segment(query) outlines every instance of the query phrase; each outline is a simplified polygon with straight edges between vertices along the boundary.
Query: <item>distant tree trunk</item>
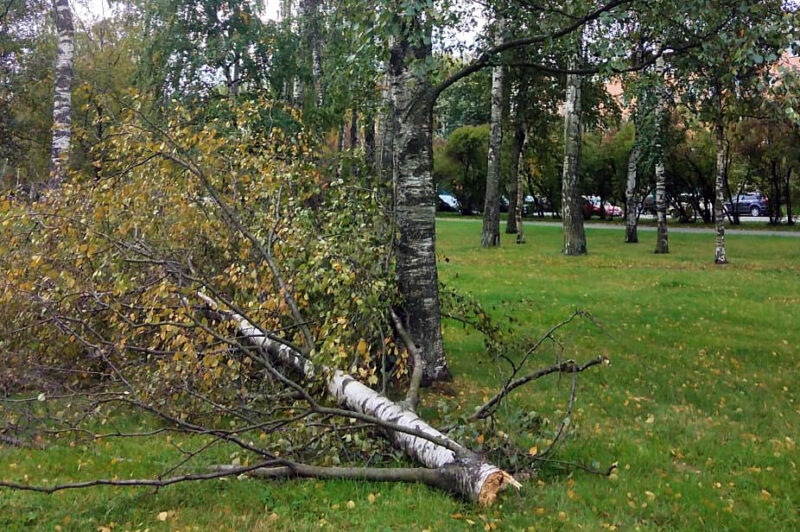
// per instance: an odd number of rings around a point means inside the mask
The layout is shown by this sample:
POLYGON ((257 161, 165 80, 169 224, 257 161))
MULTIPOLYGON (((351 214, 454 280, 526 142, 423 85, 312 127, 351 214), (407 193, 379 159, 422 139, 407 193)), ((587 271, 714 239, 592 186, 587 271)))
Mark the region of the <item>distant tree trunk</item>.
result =
POLYGON ((321 47, 322 49, 322 40, 320 30, 320 19, 319 8, 320 0, 308 0, 308 31, 311 48, 312 68, 312 74, 315 98, 315 103, 317 108, 322 107, 324 100, 324 92, 321 47))
POLYGON ((375 130, 375 123, 374 112, 371 111, 366 115, 364 123, 364 136, 365 162, 369 168, 375 168, 375 151, 376 147, 375 130))
POLYGON ((657 238, 655 250, 655 254, 669 254, 668 230, 667 223, 666 178, 664 163, 664 138, 665 134, 664 127, 666 106, 665 73, 665 63, 662 55, 656 59, 656 73, 658 80, 656 110, 655 108, 656 130, 655 153, 656 157, 655 168, 656 196, 657 226, 657 238))
POLYGON ((518 213, 521 221, 521 206, 524 201, 518 201, 519 196, 524 198, 524 193, 522 183, 522 174, 520 170, 522 148, 522 144, 525 139, 525 133, 522 125, 517 117, 515 127, 515 135, 511 155, 511 175, 514 180, 510 193, 511 199, 509 205, 509 210, 505 232, 508 234, 516 234, 518 231, 518 213))
POLYGON ((50 174, 50 187, 57 187, 64 181, 68 165, 71 136, 71 94, 73 74, 74 28, 69 0, 55 0, 56 27, 58 35, 57 60, 55 71, 54 86, 52 139, 50 174))
POLYGON ((291 17, 291 12, 292 0, 280 0, 280 12, 279 16, 281 21, 288 21, 291 17))
MULTIPOLYGON (((576 74, 568 74, 566 78, 565 125, 565 148, 563 170, 562 195, 562 208, 564 239, 563 254, 571 256, 587 254, 587 249, 580 198, 581 131, 582 93, 582 81, 580 76, 576 74)), ((581 43, 580 38, 569 64, 571 69, 578 68, 581 55, 581 43)))
POLYGON ((379 158, 378 167, 381 174, 382 181, 389 184, 393 179, 393 145, 394 139, 395 107, 392 95, 392 89, 390 79, 387 75, 387 80, 383 92, 381 110, 379 116, 379 147, 376 154, 379 158))
POLYGON ((349 141, 351 150, 355 149, 358 145, 359 141, 358 136, 358 113, 355 103, 351 111, 351 117, 350 128, 349 141))
MULTIPOLYGON (((280 0, 279 13, 280 21, 287 31, 291 28, 292 20, 292 0, 280 0)), ((294 80, 288 77, 284 79, 282 92, 286 102, 291 105, 293 102, 293 86, 294 80)))
POLYGON ((637 139, 629 154, 627 170, 626 197, 626 243, 638 243, 638 212, 640 200, 636 192, 637 188, 637 168, 640 155, 640 149, 637 139))
POLYGON ((338 125, 337 136, 337 152, 341 154, 344 150, 345 126, 344 120, 338 125))
POLYGON ((794 225, 794 221, 792 212, 791 189, 791 182, 792 168, 790 167, 787 172, 784 184, 785 186, 786 207, 787 213, 787 223, 789 226, 794 225))
POLYGON ((781 215, 780 209, 781 195, 781 178, 779 170, 779 162, 774 158, 770 161, 771 171, 771 184, 772 188, 771 195, 773 199, 769 203, 768 207, 769 221, 769 225, 777 225, 780 223, 781 215))
MULTIPOLYGON (((515 195, 514 199, 515 205, 513 216, 515 220, 516 232, 516 243, 521 244, 525 243, 524 231, 522 219, 524 200, 523 177, 525 173, 524 165, 525 155, 528 143, 528 136, 526 133, 526 127, 517 132, 522 134, 521 144, 517 150, 514 174, 515 178, 515 195)), ((516 144, 520 143, 519 137, 517 137, 516 144)), ((508 218, 511 219, 511 211, 508 218)))
POLYGON ((393 151, 393 162, 396 191, 396 217, 399 230, 396 265, 399 291, 404 297, 403 313, 409 324, 409 331, 426 363, 423 378, 425 383, 452 378, 446 362, 441 333, 441 319, 435 251, 435 194, 432 170, 432 127, 433 109, 432 88, 429 76, 417 73, 409 64, 425 65, 433 55, 430 38, 412 44, 409 34, 420 30, 431 37, 431 22, 418 15, 411 20, 400 18, 401 36, 392 42, 390 65, 392 92, 395 108, 393 151))
MULTIPOLYGON (((312 78, 312 85, 310 89, 314 91, 313 100, 318 107, 322 102, 322 73, 320 51, 318 13, 318 0, 299 0, 299 13, 297 29, 301 44, 299 52, 299 63, 305 67, 304 71, 308 72, 309 65, 312 78)), ((306 101, 306 88, 307 80, 301 76, 297 76, 294 81, 293 100, 295 106, 302 107, 306 101)))
POLYGON ((488 164, 482 235, 481 243, 482 247, 493 247, 500 246, 500 219, 499 212, 501 160, 503 129, 502 113, 503 109, 503 88, 504 78, 502 64, 493 68, 491 95, 490 133, 488 155, 488 164))
POLYGON ((232 68, 232 72, 229 87, 229 95, 231 99, 235 101, 239 94, 241 85, 239 63, 239 57, 237 56, 234 61, 232 68))
POLYGON ((716 155, 716 172, 715 189, 716 193, 714 209, 716 228, 715 264, 723 264, 728 262, 726 254, 725 237, 725 218, 723 210, 724 198, 723 191, 725 176, 724 125, 720 116, 715 125, 716 155))

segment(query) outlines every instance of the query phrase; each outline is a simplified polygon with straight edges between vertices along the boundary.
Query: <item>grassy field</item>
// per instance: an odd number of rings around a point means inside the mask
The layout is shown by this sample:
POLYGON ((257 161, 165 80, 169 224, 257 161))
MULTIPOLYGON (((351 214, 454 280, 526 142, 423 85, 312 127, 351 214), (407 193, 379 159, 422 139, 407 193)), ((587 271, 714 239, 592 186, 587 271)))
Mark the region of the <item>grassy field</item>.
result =
MULTIPOLYGON (((800 451, 800 397, 796 386, 800 369, 800 239, 733 235, 728 240, 731 265, 714 266, 712 235, 672 234, 670 256, 653 255, 655 234, 642 232, 640 245, 624 245, 622 231, 588 230, 589 256, 574 258, 560 256, 561 234, 559 228, 527 225, 528 244, 518 247, 505 235, 501 249, 480 250, 480 223, 443 220, 437 228, 442 280, 476 296, 501 321, 512 315, 531 338, 578 309, 588 310, 601 326, 584 320, 559 333, 564 355, 581 361, 605 353, 613 363, 593 370, 582 376, 571 436, 557 458, 607 464, 618 461, 620 470, 610 478, 579 472, 547 475, 527 482, 520 494, 508 493, 491 509, 479 509, 422 486, 317 481, 265 482, 233 479, 154 490, 103 488, 45 496, 18 492, 0 491, 0 530, 298 530, 307 529, 384 530, 519 529, 554 530, 795 530, 800 528, 800 451)), ((143 475, 175 460, 179 453, 166 439, 145 445, 130 440, 52 448, 46 452, 0 448, 0 477, 46 483, 80 478, 143 475)), ((485 355, 480 337, 448 322, 444 336, 456 382, 424 397, 429 415, 440 400, 459 403, 468 411, 498 383, 498 367, 485 355)), ((527 386, 509 404, 556 417, 568 390, 568 380, 554 378, 527 386)), ((537 354, 533 366, 551 364, 557 350, 549 345, 537 354)), ((210 461, 230 458, 228 449, 218 449, 210 461)))

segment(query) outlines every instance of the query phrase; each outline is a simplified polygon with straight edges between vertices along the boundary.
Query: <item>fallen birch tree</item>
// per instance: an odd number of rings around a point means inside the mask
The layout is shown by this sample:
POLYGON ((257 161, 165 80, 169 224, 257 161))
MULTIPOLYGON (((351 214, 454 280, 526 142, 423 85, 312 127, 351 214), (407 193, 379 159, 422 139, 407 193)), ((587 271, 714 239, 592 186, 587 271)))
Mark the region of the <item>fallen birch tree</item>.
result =
MULTIPOLYGON (((519 488, 520 484, 509 474, 488 463, 477 454, 463 447, 429 425, 408 407, 390 400, 341 371, 324 367, 318 372, 312 363, 295 349, 267 335, 241 315, 230 311, 223 312, 235 322, 241 335, 267 353, 309 380, 320 374, 327 383, 328 394, 340 405, 352 412, 366 416, 365 421, 380 421, 393 443, 400 448, 410 457, 436 473, 420 475, 416 480, 439 487, 445 487, 469 500, 485 505, 491 504, 499 492, 509 485, 519 488)), ((281 471, 288 471, 299 476, 317 476, 314 468, 287 469, 278 469, 271 475, 279 475, 281 471)), ((218 309, 217 303, 200 292, 200 297, 213 309, 218 309)), ((371 472, 370 479, 381 479, 381 473, 371 472)), ((386 469, 386 479, 391 479, 396 473, 386 469)), ((270 476, 269 471, 262 471, 261 476, 270 476)), ((327 478, 334 476, 333 472, 326 472, 327 478)))
MULTIPOLYGON (((19 397, 0 399, 2 442, 22 445, 35 440, 37 450, 65 437, 95 441, 123 438, 155 439, 177 434, 183 444, 173 462, 146 479, 96 479, 40 485, 3 478, 0 486, 46 493, 95 486, 160 486, 232 476, 341 478, 421 483, 449 491, 478 504, 491 504, 503 488, 520 485, 503 466, 468 448, 415 414, 425 364, 402 319, 391 310, 401 308, 393 267, 394 230, 377 187, 322 182, 306 165, 280 162, 287 147, 270 138, 243 138, 258 148, 251 149, 194 125, 150 132, 137 123, 110 135, 112 147, 127 156, 108 168, 110 181, 72 184, 39 205, 12 205, 0 226, 0 269, 6 275, 0 288, 0 331, 2 363, 14 374, 37 376, 11 390, 19 397), (107 428, 106 420, 129 412, 150 416, 152 423, 135 432, 107 428), (207 451, 216 445, 234 450, 231 465, 212 466, 207 451), (396 448, 421 467, 396 467, 401 459, 396 448), (386 391, 400 396, 405 389, 405 399, 392 401, 386 391)), ((495 420, 496 409, 518 386, 549 374, 570 374, 574 378, 567 411, 574 401, 577 373, 600 362, 581 365, 566 360, 527 376, 522 372, 528 351, 491 403, 478 408, 469 421, 495 420)), ((242 124, 269 108, 241 105, 236 111, 242 124)), ((562 421, 552 444, 562 441, 569 424, 562 421)))

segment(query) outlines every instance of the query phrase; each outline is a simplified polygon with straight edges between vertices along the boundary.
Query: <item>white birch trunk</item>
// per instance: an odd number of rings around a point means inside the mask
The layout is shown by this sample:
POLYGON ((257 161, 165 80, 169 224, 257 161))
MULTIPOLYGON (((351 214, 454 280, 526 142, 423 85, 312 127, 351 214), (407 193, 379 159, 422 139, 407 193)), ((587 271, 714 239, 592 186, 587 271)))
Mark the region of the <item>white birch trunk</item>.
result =
MULTIPOLYGON (((565 120, 565 148, 563 170, 562 193, 562 208, 564 239, 563 254, 571 256, 587 254, 587 248, 580 198, 581 125, 582 101, 581 77, 575 74, 568 74, 566 83, 565 120)), ((571 69, 576 69, 579 65, 579 59, 581 55, 581 43, 580 38, 569 64, 571 69)))
POLYGON ((724 126, 720 118, 715 125, 716 155, 716 164, 715 197, 714 208, 716 228, 715 259, 715 264, 724 264, 728 262, 727 258, 725 240, 725 215, 723 210, 724 200, 723 190, 725 174, 724 126))
POLYGON ((73 74, 74 28, 69 0, 55 0, 56 25, 58 36, 57 61, 55 70, 54 87, 52 140, 50 174, 50 185, 57 187, 63 182, 68 164, 71 136, 71 94, 73 74))
POLYGON ((319 0, 311 0, 310 11, 310 30, 312 50, 312 74, 314 86, 315 97, 315 101, 317 108, 323 107, 324 99, 323 71, 322 64, 322 40, 320 30, 319 0))
POLYGON ((657 91, 657 99, 655 112, 656 126, 656 141, 654 145, 656 155, 655 170, 656 194, 657 229, 657 238, 655 254, 669 254, 667 219, 666 183, 664 163, 664 125, 666 105, 665 74, 665 62, 662 55, 656 59, 655 67, 658 80, 657 91))
MULTIPOLYGON (((447 482, 448 488, 470 500, 484 505, 491 504, 499 492, 509 485, 520 486, 511 476, 493 465, 487 463, 476 454, 464 448, 425 422, 412 411, 369 388, 341 371, 322 367, 319 373, 312 362, 290 347, 270 338, 245 318, 234 312, 227 312, 228 316, 236 323, 240 333, 252 343, 309 379, 321 374, 327 381, 327 392, 345 409, 417 431, 450 444, 448 448, 418 436, 392 430, 388 431, 390 439, 409 456, 428 468, 439 471, 447 482)), ((218 307, 212 299, 201 293, 197 295, 213 308, 218 307)))
POLYGON ((451 375, 447 366, 441 332, 441 320, 435 250, 435 192, 432 168, 433 155, 432 138, 432 89, 429 75, 418 72, 419 68, 427 68, 427 60, 432 56, 430 23, 422 21, 420 16, 419 24, 427 27, 427 45, 413 46, 408 38, 398 40, 392 44, 390 70, 394 108, 393 137, 393 176, 396 194, 395 213, 399 233, 396 267, 399 289, 405 300, 403 307, 404 318, 408 320, 408 331, 422 354, 425 364, 423 382, 428 383, 438 380, 449 380, 451 375))
POLYGON ((628 158, 626 192, 626 243, 638 243, 638 229, 637 225, 639 204, 639 198, 636 193, 637 183, 637 168, 640 155, 639 143, 635 141, 628 158))
MULTIPOLYGON (((481 247, 495 247, 500 246, 500 222, 499 209, 501 160, 503 129, 502 119, 504 74, 502 64, 493 68, 491 95, 490 135, 488 153, 488 169, 487 173, 483 221, 481 247)), ((499 24, 499 32, 503 31, 502 20, 499 24)), ((502 43, 502 37, 497 43, 502 43)))

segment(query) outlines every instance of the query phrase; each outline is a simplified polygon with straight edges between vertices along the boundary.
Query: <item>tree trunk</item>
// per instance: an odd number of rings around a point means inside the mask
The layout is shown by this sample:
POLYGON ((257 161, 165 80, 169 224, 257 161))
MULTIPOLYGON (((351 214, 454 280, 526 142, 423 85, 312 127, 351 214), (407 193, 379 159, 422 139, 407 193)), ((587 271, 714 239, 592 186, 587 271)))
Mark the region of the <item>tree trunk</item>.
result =
MULTIPOLYGON (((563 170, 562 195, 562 208, 564 239, 563 254, 570 256, 583 255, 587 253, 587 247, 580 198, 581 131, 582 94, 581 77, 576 74, 568 74, 566 83, 565 120, 565 148, 563 170)), ((569 64, 571 69, 578 68, 581 54, 580 38, 569 64)))
POLYGON ((724 137, 724 126, 721 118, 718 118, 715 128, 716 146, 716 164, 715 197, 714 210, 716 227, 715 264, 723 264, 728 262, 726 254, 725 239, 725 217, 723 211, 724 198, 723 194, 725 166, 724 137))
POLYGON ((666 102, 665 77, 665 63, 662 55, 656 61, 656 72, 658 80, 657 91, 657 98, 655 114, 656 124, 656 141, 654 145, 656 158, 655 167, 656 195, 657 227, 657 240, 655 250, 655 254, 665 254, 669 253, 667 221, 666 178, 664 164, 664 126, 666 102))
POLYGON ((394 138, 395 108, 392 93, 391 79, 387 74, 387 79, 383 90, 381 110, 379 116, 379 147, 376 155, 379 157, 378 168, 381 174, 382 181, 387 184, 392 182, 393 178, 393 146, 394 138))
POLYGON ((320 0, 308 0, 308 22, 308 31, 311 48, 312 70, 312 75, 315 98, 315 103, 317 108, 322 107, 324 100, 324 92, 321 50, 322 46, 322 40, 320 32, 320 19, 319 8, 320 0))
POLYGON ((781 185, 780 183, 781 179, 778 167, 779 163, 774 157, 770 162, 771 170, 771 180, 772 190, 771 195, 774 199, 768 204, 769 216, 769 225, 779 225, 781 217, 780 207, 781 185))
POLYGON ((53 107, 53 119, 50 176, 50 187, 57 187, 63 182, 68 165, 71 136, 71 94, 73 74, 74 28, 69 0, 55 0, 56 27, 58 35, 57 60, 55 71, 53 107))
POLYGON ((519 226, 517 216, 518 212, 521 208, 522 202, 518 202, 518 197, 522 195, 524 201, 524 194, 521 179, 520 166, 522 146, 525 136, 522 125, 517 117, 517 122, 515 125, 515 135, 511 155, 511 174, 514 180, 510 194, 511 198, 505 232, 508 234, 516 234, 519 226))
POLYGON ((786 199, 787 221, 787 225, 791 226, 794 225, 794 220, 792 212, 791 189, 791 182, 792 168, 790 167, 787 172, 785 180, 785 195, 786 199))
POLYGON ((491 95, 491 106, 490 133, 488 155, 488 166, 486 182, 486 190, 481 243, 482 247, 493 247, 500 246, 500 218, 499 213, 501 160, 503 129, 502 119, 503 99, 503 67, 500 65, 493 68, 491 95))
POLYGON ((281 21, 289 21, 291 18, 291 12, 292 0, 280 0, 280 12, 279 16, 281 21))
POLYGON ((351 112, 350 132, 349 137, 350 149, 353 150, 356 148, 359 142, 358 135, 358 115, 356 107, 354 103, 351 112))
POLYGON ((636 141, 630 152, 628 160, 627 172, 626 195, 626 243, 638 243, 638 212, 640 200, 636 192, 637 188, 637 168, 640 155, 640 150, 638 141, 636 141))
POLYGON ((430 21, 424 21, 420 15, 410 22, 404 19, 401 23, 404 35, 392 43, 390 66, 393 99, 395 110, 393 148, 393 172, 396 190, 395 210, 399 233, 396 264, 399 290, 404 298, 403 313, 409 324, 409 331, 425 361, 424 383, 428 384, 436 380, 448 380, 452 378, 446 363, 441 331, 441 319, 435 251, 435 194, 432 167, 432 88, 429 76, 415 72, 419 68, 425 68, 432 55, 431 39, 423 39, 412 46, 409 33, 420 30, 406 26, 410 24, 428 28, 423 30, 430 38, 430 21))
MULTIPOLYGON (((326 380, 328 393, 340 405, 350 411, 377 419, 385 424, 419 433, 431 439, 392 429, 386 429, 390 439, 410 457, 428 468, 439 472, 449 489, 471 501, 486 505, 491 504, 499 492, 510 484, 519 487, 518 483, 508 474, 483 460, 479 455, 465 448, 426 423, 414 412, 371 389, 339 370, 333 371, 325 367, 316 368, 309 360, 287 345, 271 338, 239 314, 227 312, 231 319, 235 321, 241 335, 279 361, 310 380, 320 375, 326 380)), ((215 309, 217 304, 206 296, 199 294, 204 301, 215 309)))
MULTIPOLYGON (((516 243, 521 244, 525 243, 525 239, 522 216, 523 212, 524 198, 523 177, 525 173, 525 167, 524 162, 529 138, 524 127, 520 132, 522 136, 521 145, 516 153, 515 174, 515 206, 513 214, 517 231, 516 234, 516 243)), ((512 214, 509 213, 509 220, 512 214)), ((516 142, 519 143, 519 137, 516 142)))
POLYGON ((375 151, 376 147, 375 130, 375 123, 374 112, 370 111, 366 116, 364 122, 364 136, 365 162, 369 168, 375 168, 375 151))

